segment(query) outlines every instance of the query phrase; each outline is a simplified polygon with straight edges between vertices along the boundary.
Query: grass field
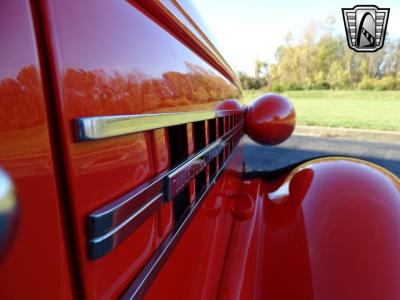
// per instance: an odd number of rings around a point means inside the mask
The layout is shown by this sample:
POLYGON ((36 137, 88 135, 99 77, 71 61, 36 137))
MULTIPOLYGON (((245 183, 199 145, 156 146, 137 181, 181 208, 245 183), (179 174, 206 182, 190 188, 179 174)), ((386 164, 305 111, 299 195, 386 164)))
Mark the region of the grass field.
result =
MULTIPOLYGON (((295 107, 297 118, 297 124, 305 125, 352 128, 359 128, 381 130, 385 130, 400 131, 400 91, 346 91, 322 90, 320 91, 290 91, 281 93, 290 99, 295 107)), ((252 100, 265 92, 258 90, 245 90, 243 93, 243 99, 246 104, 252 100)))

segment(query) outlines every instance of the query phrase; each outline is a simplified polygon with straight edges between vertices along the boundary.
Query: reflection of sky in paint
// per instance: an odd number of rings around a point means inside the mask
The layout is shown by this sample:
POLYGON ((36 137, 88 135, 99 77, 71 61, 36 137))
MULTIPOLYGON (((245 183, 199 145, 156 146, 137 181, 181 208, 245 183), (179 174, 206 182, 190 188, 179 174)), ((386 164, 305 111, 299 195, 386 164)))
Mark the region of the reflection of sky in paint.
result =
POLYGON ((164 71, 173 64, 176 71, 186 71, 186 67, 182 58, 187 56, 183 48, 172 47, 169 34, 161 34, 158 25, 148 26, 149 20, 140 13, 130 4, 124 1, 113 1, 108 3, 101 1, 100 5, 94 5, 85 1, 63 1, 62 3, 58 3, 54 11, 56 16, 56 28, 59 35, 58 40, 61 46, 59 51, 63 59, 63 67, 81 68, 87 70, 97 69, 101 68, 105 70, 115 70, 122 73, 127 73, 133 70, 140 70, 148 76, 161 76, 164 71))
POLYGON ((20 69, 36 62, 36 54, 32 39, 32 32, 30 26, 27 22, 30 18, 28 13, 29 9, 18 9, 22 4, 17 1, 1 1, 0 6, 0 79, 7 77, 14 77, 19 73, 20 69), (15 14, 16 11, 20 14, 15 14))
POLYGON ((313 20, 322 20, 330 15, 336 18, 335 32, 345 35, 341 12, 341 8, 348 8, 360 4, 373 4, 383 8, 391 8, 388 26, 388 37, 400 38, 400 0, 353 1, 345 0, 277 0, 192 0, 211 30, 217 38, 223 54, 234 69, 252 72, 255 58, 272 60, 277 47, 283 43, 287 32, 291 31, 295 37, 299 37, 309 22, 313 20))
MULTIPOLYGON (((88 70, 101 69, 106 72, 116 72, 120 74, 126 74, 137 71, 150 77, 161 77, 165 71, 188 72, 185 61, 195 64, 204 65, 200 58, 194 55, 185 47, 176 47, 176 40, 141 13, 134 7, 126 1, 99 1, 95 6, 93 1, 57 1, 50 10, 54 12, 54 28, 57 33, 55 40, 57 56, 62 58, 60 62, 63 71, 69 68, 88 70)), ((30 32, 20 26, 20 21, 28 16, 16 16, 9 13, 10 9, 0 9, 0 41, 8 41, 1 44, 0 71, 0 78, 16 76, 21 68, 31 64, 35 61, 34 57, 26 57, 27 53, 32 56, 33 50, 21 49, 21 35, 25 34, 28 41, 30 32)))

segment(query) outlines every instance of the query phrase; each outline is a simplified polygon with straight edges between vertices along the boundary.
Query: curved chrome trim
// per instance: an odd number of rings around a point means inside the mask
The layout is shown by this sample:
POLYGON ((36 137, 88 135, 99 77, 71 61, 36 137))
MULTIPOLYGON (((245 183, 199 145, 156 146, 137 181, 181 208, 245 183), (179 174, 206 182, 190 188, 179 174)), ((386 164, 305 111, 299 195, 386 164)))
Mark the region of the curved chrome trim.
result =
MULTIPOLYGON (((162 202, 158 200, 170 201, 174 197, 199 173, 204 169, 207 164, 227 147, 231 142, 233 137, 242 131, 244 121, 242 121, 220 138, 199 152, 192 155, 182 163, 176 167, 164 172, 125 195, 90 214, 88 218, 88 259, 94 259, 99 258, 112 250, 141 224, 153 213, 158 209, 162 202), (151 203, 157 197, 157 204, 149 206, 149 198, 151 203), (138 212, 146 211, 137 216, 138 212)), ((218 174, 209 179, 210 184, 216 177, 218 174)))
POLYGON ((122 135, 140 132, 182 124, 212 119, 221 114, 225 115, 229 115, 241 113, 241 110, 232 110, 230 111, 217 111, 195 112, 183 112, 169 113, 149 114, 127 115, 103 116, 77 118, 74 122, 75 126, 76 142, 94 140, 114 137, 122 135))
POLYGON ((167 28, 167 31, 169 31, 191 49, 207 61, 238 88, 241 86, 237 75, 208 39, 203 39, 206 37, 202 31, 193 26, 195 23, 187 18, 188 14, 178 8, 176 1, 162 0, 153 1, 147 0, 135 0, 139 5, 151 15, 156 18, 167 28), (167 18, 159 17, 166 14, 167 18), (154 7, 154 4, 158 6, 158 9, 154 7))
POLYGON ((4 169, 0 168, 0 258, 6 249, 10 242, 13 237, 16 222, 16 218, 18 211, 18 203, 14 185, 12 181, 4 169))

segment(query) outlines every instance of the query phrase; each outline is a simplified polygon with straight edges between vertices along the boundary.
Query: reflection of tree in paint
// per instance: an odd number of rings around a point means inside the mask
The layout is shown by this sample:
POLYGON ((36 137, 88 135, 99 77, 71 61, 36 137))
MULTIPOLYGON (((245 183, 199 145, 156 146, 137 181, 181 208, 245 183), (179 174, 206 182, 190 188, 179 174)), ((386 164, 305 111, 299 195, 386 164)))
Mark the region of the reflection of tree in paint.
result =
POLYGON ((129 74, 108 73, 103 70, 94 70, 88 71, 70 68, 65 72, 64 83, 67 99, 76 116, 99 115, 106 115, 110 113, 132 114, 153 112, 163 110, 178 110, 181 106, 206 103, 228 98, 235 98, 239 96, 236 88, 223 78, 200 67, 187 63, 188 72, 184 73, 171 71, 163 74, 161 78, 151 78, 139 72, 133 72, 129 74))
POLYGON ((48 175, 52 164, 51 156, 49 154, 50 148, 43 91, 42 82, 38 68, 32 64, 21 69, 15 78, 3 78, 0 82, 0 164, 12 173, 15 178, 22 177, 28 177, 32 175, 39 176, 44 174, 48 175))
MULTIPOLYGON (((63 80, 64 100, 73 111, 68 112, 75 116, 106 115, 110 113, 129 114, 160 111, 178 111, 180 107, 217 101, 228 98, 238 98, 238 91, 227 80, 199 66, 187 63, 187 72, 166 72, 159 78, 150 78, 141 72, 135 72, 124 74, 107 72, 101 69, 88 71, 70 68, 65 71, 63 80)), ((1 121, 0 128, 4 130, 11 129, 21 129, 40 125, 45 120, 42 98, 42 90, 39 73, 36 67, 32 65, 21 69, 16 78, 6 78, 0 81, 0 115, 1 121)))
POLYGON ((18 75, 15 79, 7 78, 0 81, 0 130, 14 130, 37 126, 43 123, 45 117, 44 114, 42 98, 42 90, 40 78, 37 68, 31 65, 21 69, 18 75))

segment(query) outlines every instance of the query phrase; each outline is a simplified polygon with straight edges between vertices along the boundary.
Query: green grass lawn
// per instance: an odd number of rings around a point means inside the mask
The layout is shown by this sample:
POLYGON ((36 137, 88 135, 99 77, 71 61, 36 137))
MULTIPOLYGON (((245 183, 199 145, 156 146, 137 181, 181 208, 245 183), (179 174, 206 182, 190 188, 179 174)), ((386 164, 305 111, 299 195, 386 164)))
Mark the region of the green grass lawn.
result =
MULTIPOLYGON (((297 117, 297 124, 306 125, 337 127, 400 131, 400 91, 347 91, 325 90, 319 90, 317 91, 289 91, 281 93, 290 99, 294 105, 297 117)), ((255 98, 265 92, 258 90, 245 90, 243 93, 243 100, 245 104, 249 103, 255 98)))

